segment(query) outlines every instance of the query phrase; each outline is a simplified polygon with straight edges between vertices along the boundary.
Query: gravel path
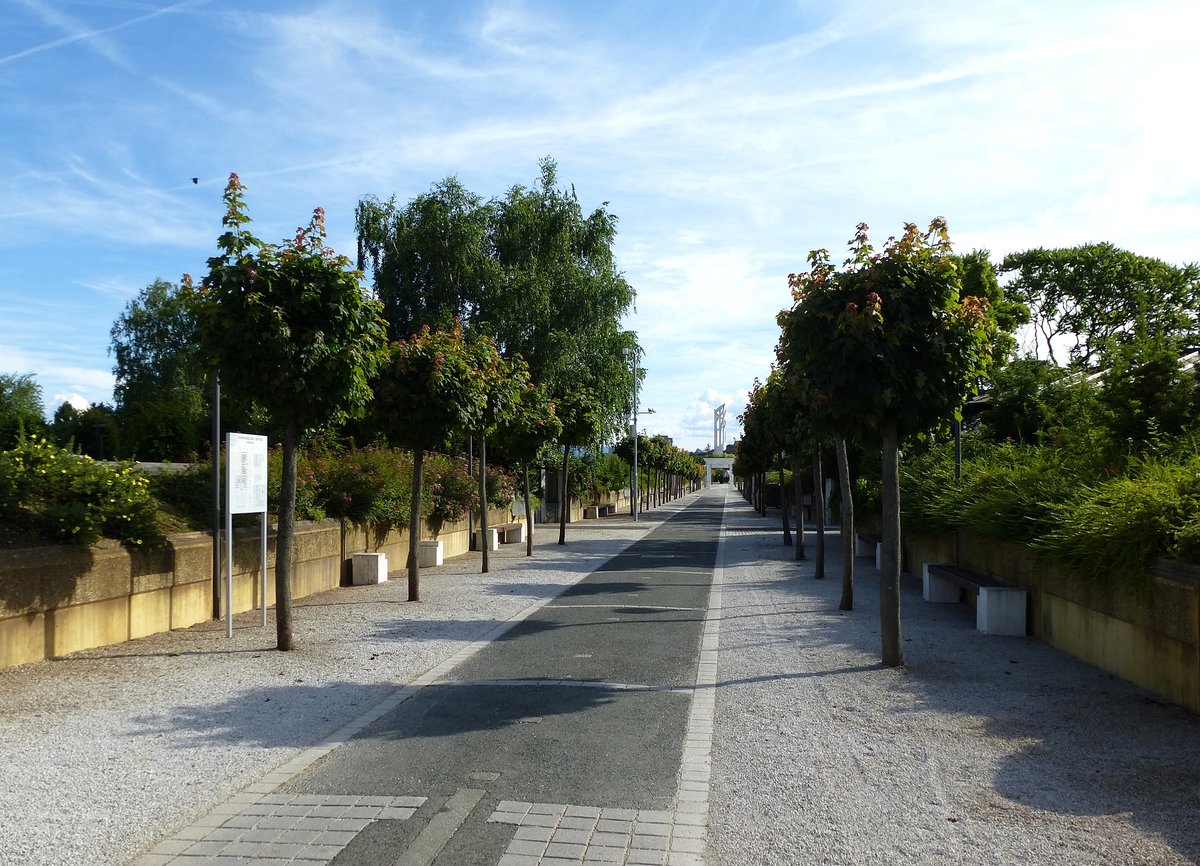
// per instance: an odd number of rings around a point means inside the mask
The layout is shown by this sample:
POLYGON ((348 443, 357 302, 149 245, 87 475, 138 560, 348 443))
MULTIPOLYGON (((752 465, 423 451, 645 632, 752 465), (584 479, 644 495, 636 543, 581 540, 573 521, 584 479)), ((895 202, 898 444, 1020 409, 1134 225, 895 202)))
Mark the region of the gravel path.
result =
MULTIPOLYGON (((732 493, 727 501, 723 608, 713 765, 711 859, 714 864, 1180 864, 1200 862, 1200 720, 1032 639, 981 637, 966 606, 926 605, 911 580, 904 586, 904 625, 909 667, 895 671, 878 666, 877 572, 860 558, 855 613, 837 612, 840 568, 834 535, 826 581, 812 580, 812 562, 797 564, 780 543, 777 520, 760 518, 732 493)), ((640 525, 612 519, 573 526, 565 550, 550 526, 539 534, 537 556, 528 561, 514 545, 492 556, 492 574, 478 575, 478 558, 468 555, 422 575, 422 604, 408 604, 403 579, 376 587, 343 588, 297 602, 297 652, 274 652, 274 630, 257 628, 255 612, 241 616, 231 641, 219 622, 0 672, 0 864, 122 864, 352 719, 498 624, 577 581, 690 500, 654 512, 640 525)))
MULTIPOLYGON (((727 499, 724 580, 711 813, 713 861, 725 864, 1101 864, 1187 864, 1200 862, 1200 719, 1033 639, 980 635, 967 605, 929 605, 921 599, 919 581, 904 577, 902 611, 907 668, 896 670, 879 666, 878 574, 870 560, 857 558, 855 612, 839 612, 841 566, 834 534, 824 581, 813 580, 813 562, 792 562, 793 548, 783 547, 777 516, 761 519, 740 498, 727 499)), ((810 558, 816 534, 807 533, 810 558)))

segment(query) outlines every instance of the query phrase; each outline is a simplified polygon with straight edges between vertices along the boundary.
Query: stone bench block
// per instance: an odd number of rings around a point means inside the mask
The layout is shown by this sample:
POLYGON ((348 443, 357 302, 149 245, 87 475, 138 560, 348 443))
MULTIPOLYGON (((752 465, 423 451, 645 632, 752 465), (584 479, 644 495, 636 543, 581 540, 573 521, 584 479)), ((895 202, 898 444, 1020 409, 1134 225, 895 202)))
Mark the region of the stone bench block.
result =
POLYGON ((444 564, 444 546, 442 540, 419 540, 418 547, 419 567, 423 568, 436 567, 444 564))
POLYGON ((489 527, 486 531, 486 540, 484 536, 484 530, 480 529, 476 530, 476 549, 482 551, 486 543, 488 550, 495 551, 499 549, 499 533, 495 528, 489 527))
POLYGON ((352 557, 352 585, 374 585, 388 581, 388 566, 386 554, 382 553, 354 553, 352 557))
POLYGON ((983 634, 992 635, 1026 636, 1027 593, 1026 589, 1015 587, 980 587, 976 608, 977 630, 983 634))

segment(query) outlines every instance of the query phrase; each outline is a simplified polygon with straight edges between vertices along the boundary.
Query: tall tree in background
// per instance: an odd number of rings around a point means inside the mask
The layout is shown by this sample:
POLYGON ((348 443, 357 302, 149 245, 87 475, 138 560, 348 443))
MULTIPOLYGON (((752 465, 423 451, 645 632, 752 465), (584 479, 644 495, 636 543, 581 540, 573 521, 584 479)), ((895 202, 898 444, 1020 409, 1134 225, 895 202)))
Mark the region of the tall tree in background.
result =
POLYGON ((1107 349, 1146 336, 1153 338, 1172 337, 1193 348, 1200 345, 1200 267, 1194 264, 1178 267, 1153 258, 1141 256, 1104 242, 1063 249, 1038 248, 1007 255, 1000 266, 1001 273, 1015 275, 1007 288, 1011 296, 1027 306, 1038 338, 1033 350, 1039 358, 1044 351, 1055 364, 1068 362, 1088 370, 1103 365, 1107 349))
POLYGON ((391 339, 403 339, 417 333, 425 324, 434 330, 451 330, 457 320, 471 330, 495 266, 486 244, 492 210, 454 177, 447 177, 402 207, 392 198, 385 202, 372 198, 361 199, 356 212, 359 269, 369 272, 376 295, 382 303, 391 339))
POLYGON ((202 349, 211 363, 225 373, 222 386, 262 405, 282 430, 283 464, 275 578, 278 649, 294 649, 291 603, 291 576, 295 554, 294 543, 297 455, 303 433, 361 412, 372 395, 368 382, 378 365, 385 334, 378 303, 368 298, 360 284, 361 275, 347 258, 326 247, 323 211, 318 207, 307 227, 298 229, 293 239, 278 246, 263 243, 243 229, 250 221, 244 199, 244 187, 232 173, 224 195, 227 210, 222 222, 226 229, 218 240, 219 254, 209 259, 209 272, 201 286, 200 332, 202 349))
POLYGON ((493 336, 506 356, 520 355, 528 363, 533 381, 547 385, 555 401, 568 400, 574 391, 587 390, 592 396, 599 429, 595 438, 616 432, 624 426, 633 383, 624 353, 635 346, 635 335, 621 329, 620 320, 633 304, 634 292, 617 269, 612 248, 616 235, 617 218, 602 206, 585 215, 574 188, 559 188, 556 162, 547 157, 540 162, 541 176, 533 187, 515 186, 492 204, 493 215, 490 233, 490 248, 496 264, 495 278, 487 281, 488 292, 479 305, 475 325, 479 332, 493 336))
POLYGON ((0 449, 11 449, 18 441, 21 435, 40 435, 46 428, 41 386, 37 383, 33 374, 0 374, 0 449))
POLYGON ((110 352, 114 357, 114 403, 121 428, 122 454, 145 460, 186 460, 206 437, 210 408, 203 367, 199 362, 197 337, 200 297, 191 285, 179 286, 158 278, 128 303, 111 328, 110 352))
POLYGON ((807 396, 836 431, 881 446, 883 470, 883 559, 880 584, 882 657, 885 665, 903 665, 899 596, 900 493, 898 456, 901 436, 933 429, 961 416, 961 405, 987 369, 995 327, 986 299, 962 295, 959 271, 945 222, 936 218, 924 233, 911 223, 877 255, 869 242, 866 226, 861 224, 850 246, 851 254, 842 272, 834 268, 823 249, 809 254, 810 272, 790 276, 795 302, 791 310, 780 314, 787 358, 800 376, 807 396))

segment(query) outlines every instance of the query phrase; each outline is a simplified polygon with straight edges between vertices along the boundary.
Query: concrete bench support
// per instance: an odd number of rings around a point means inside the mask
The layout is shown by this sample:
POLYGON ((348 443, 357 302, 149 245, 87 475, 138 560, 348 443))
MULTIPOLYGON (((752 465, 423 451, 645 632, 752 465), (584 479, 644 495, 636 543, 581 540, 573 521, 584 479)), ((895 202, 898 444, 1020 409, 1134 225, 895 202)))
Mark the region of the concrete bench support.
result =
POLYGON ((490 527, 486 530, 487 536, 485 541, 483 529, 476 530, 476 550, 483 550, 486 543, 487 549, 494 551, 499 549, 499 534, 496 528, 490 527))
POLYGON ((418 545, 419 567, 424 568, 436 567, 444 564, 444 546, 442 540, 419 540, 418 545))
POLYGON ((1014 587, 980 587, 976 608, 977 630, 984 634, 993 635, 1026 636, 1027 593, 1025 589, 1014 587))
POLYGON ((583 510, 583 515, 584 519, 596 519, 600 517, 602 506, 590 505, 592 506, 585 506, 583 510))
POLYGON ((388 567, 386 553, 355 553, 352 557, 352 584, 357 585, 374 585, 388 581, 388 567))
POLYGON ((882 566, 882 539, 877 536, 865 534, 855 534, 855 557, 873 557, 875 561, 875 567, 881 570, 882 566))

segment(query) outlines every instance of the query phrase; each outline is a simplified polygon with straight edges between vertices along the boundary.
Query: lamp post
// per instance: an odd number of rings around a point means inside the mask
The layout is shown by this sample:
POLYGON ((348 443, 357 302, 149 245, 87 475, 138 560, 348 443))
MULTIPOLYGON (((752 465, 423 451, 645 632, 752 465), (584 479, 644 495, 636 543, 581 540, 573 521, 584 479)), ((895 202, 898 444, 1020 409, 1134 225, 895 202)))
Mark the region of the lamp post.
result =
POLYGON ((633 429, 633 502, 632 506, 634 522, 638 521, 638 513, 640 494, 639 486, 638 463, 638 438, 637 419, 639 415, 646 415, 655 414, 656 409, 650 408, 640 412, 636 408, 636 397, 635 402, 633 429))
POLYGON ((632 424, 631 430, 633 445, 633 469, 631 489, 631 511, 634 521, 638 521, 639 501, 638 446, 638 414, 654 414, 655 410, 651 408, 642 412, 638 411, 639 369, 640 347, 636 346, 625 350, 626 359, 630 362, 633 383, 632 424))

